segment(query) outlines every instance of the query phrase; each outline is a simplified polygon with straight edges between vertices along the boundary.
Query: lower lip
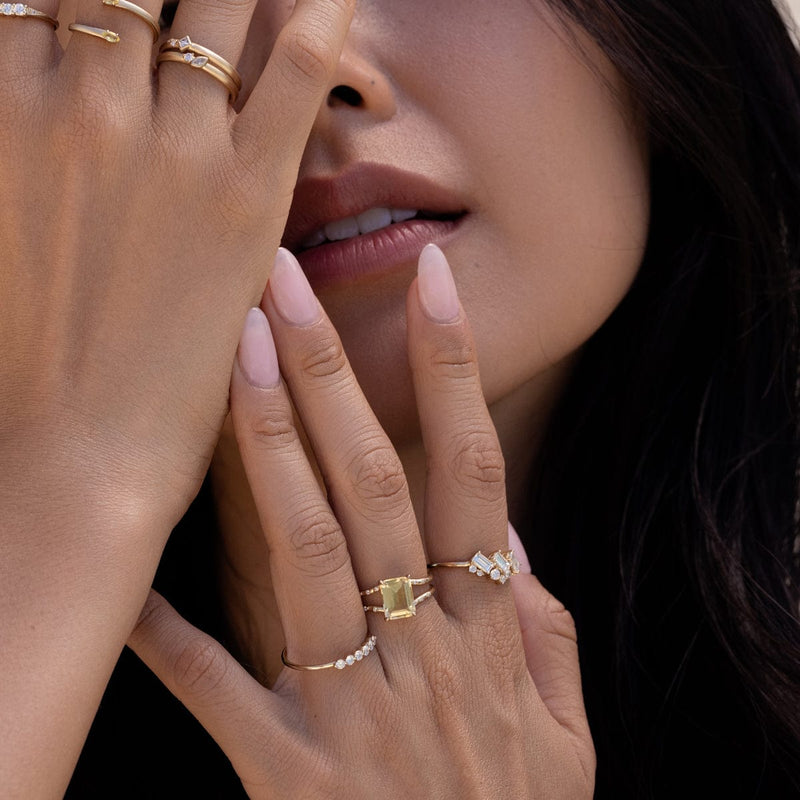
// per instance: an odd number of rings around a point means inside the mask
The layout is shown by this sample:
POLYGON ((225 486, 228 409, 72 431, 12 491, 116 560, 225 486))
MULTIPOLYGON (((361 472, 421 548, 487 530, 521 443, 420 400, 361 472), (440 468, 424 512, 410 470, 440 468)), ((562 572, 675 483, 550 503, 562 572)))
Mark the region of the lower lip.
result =
POLYGON ((327 243, 299 253, 297 257, 310 282, 317 288, 341 284, 393 271, 412 262, 415 266, 421 250, 430 242, 442 246, 454 235, 465 216, 461 216, 454 220, 414 220, 393 224, 380 230, 341 241, 327 243))

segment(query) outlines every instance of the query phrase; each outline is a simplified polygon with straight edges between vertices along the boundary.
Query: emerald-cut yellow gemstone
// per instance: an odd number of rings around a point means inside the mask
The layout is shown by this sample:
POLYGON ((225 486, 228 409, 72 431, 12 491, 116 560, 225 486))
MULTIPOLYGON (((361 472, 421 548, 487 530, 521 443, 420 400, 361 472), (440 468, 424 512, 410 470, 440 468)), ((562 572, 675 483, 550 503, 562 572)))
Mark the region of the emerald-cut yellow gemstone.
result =
POLYGON ((408 577, 400 577, 383 580, 380 582, 385 618, 389 620, 406 618, 416 615, 416 610, 414 604, 413 588, 408 577))

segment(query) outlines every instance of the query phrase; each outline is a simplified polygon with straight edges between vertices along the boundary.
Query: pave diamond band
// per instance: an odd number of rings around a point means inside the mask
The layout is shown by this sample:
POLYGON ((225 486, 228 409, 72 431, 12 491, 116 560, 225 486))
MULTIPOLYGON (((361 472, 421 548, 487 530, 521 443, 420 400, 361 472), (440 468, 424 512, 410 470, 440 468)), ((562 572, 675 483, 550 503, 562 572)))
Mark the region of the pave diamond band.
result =
POLYGON ((453 561, 439 562, 428 564, 429 568, 445 567, 464 568, 479 577, 487 576, 493 581, 503 584, 512 576, 520 572, 520 563, 511 549, 505 552, 497 550, 490 558, 479 551, 468 561, 453 561))
POLYGON ((416 606, 423 601, 433 595, 435 591, 433 587, 429 590, 415 597, 413 593, 414 586, 427 584, 431 582, 431 576, 427 575, 423 578, 413 578, 405 576, 381 580, 379 584, 360 592, 361 596, 366 597, 380 592, 383 602, 382 606, 368 605, 363 606, 364 611, 384 614, 386 620, 393 620, 407 618, 416 615, 416 606))
POLYGON ((56 19, 49 15, 21 3, 0 3, 0 16, 27 18, 38 19, 47 22, 53 26, 54 30, 58 29, 59 23, 56 19))
POLYGON ((335 661, 316 665, 305 665, 297 664, 288 660, 286 652, 286 648, 284 648, 281 654, 281 658, 282 662, 285 666, 298 671, 316 671, 334 668, 338 670, 342 670, 362 660, 374 650, 376 643, 376 635, 371 635, 365 641, 359 649, 348 655, 335 661))

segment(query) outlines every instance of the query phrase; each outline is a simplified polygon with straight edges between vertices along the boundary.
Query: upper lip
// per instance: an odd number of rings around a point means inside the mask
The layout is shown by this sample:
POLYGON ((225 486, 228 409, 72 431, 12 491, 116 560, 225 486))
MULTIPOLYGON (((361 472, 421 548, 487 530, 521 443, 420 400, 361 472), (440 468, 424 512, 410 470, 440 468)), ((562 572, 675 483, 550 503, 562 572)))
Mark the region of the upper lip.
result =
POLYGON ((464 204, 458 201, 453 192, 420 175, 384 165, 362 162, 335 176, 305 176, 297 182, 282 242, 283 246, 295 253, 299 250, 303 241, 326 224, 360 214, 372 208, 411 209, 431 214, 459 216, 465 212, 464 204))

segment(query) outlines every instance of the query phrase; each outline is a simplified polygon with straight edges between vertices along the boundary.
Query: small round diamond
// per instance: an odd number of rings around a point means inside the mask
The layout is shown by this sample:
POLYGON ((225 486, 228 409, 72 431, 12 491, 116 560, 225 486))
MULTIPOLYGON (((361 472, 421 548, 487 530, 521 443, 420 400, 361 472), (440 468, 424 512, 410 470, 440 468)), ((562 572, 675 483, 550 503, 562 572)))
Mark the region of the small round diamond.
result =
POLYGON ((353 655, 348 655, 345 660, 347 664, 347 665, 351 665, 355 663, 355 659, 353 655))
POLYGON ((497 569, 493 569, 490 574, 491 579, 496 581, 500 579, 500 575, 501 575, 500 571, 497 569))
POLYGON ((345 668, 347 665, 345 661, 346 660, 340 659, 335 662, 335 668, 340 670, 345 668))
POLYGON ((358 661, 362 660, 364 656, 364 654, 363 650, 359 649, 359 650, 355 651, 354 656, 355 660, 358 661))

